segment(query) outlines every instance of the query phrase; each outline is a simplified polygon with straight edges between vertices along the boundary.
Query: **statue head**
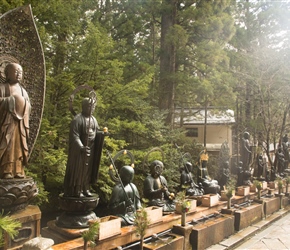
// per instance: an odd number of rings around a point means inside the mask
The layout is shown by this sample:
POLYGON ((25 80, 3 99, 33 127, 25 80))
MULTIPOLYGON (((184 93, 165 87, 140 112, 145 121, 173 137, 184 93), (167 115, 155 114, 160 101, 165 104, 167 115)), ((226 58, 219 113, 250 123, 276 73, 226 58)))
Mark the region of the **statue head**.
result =
POLYGON ((225 161, 224 164, 224 168, 229 168, 229 161, 225 161))
POLYGON ((16 83, 22 80, 23 73, 23 69, 22 68, 19 64, 15 63, 10 63, 8 64, 7 64, 4 71, 6 79, 7 82, 12 83, 16 83))
POLYGON ((159 177, 162 174, 164 166, 162 162, 158 160, 154 160, 150 165, 150 169, 151 175, 155 178, 159 177))
POLYGON ((119 174, 124 186, 125 186, 133 181, 134 175, 134 171, 133 167, 129 166, 124 166, 120 169, 120 173, 119 174))
POLYGON ((187 162, 186 162, 185 165, 185 171, 188 173, 192 172, 192 167, 193 169, 192 164, 193 163, 187 162))
POLYGON ((84 98, 82 102, 82 114, 87 117, 91 115, 92 115, 93 111, 94 113, 96 103, 92 100, 94 99, 88 98, 84 98))
POLYGON ((244 132, 243 136, 245 140, 246 139, 249 139, 250 137, 250 136, 249 132, 244 132))

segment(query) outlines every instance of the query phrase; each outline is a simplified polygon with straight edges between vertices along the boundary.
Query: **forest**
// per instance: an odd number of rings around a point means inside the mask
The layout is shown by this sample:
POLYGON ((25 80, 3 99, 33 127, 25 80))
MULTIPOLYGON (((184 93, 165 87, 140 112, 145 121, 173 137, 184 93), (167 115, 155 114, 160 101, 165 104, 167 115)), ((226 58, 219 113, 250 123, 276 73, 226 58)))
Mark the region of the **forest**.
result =
MULTIPOLYGON (((254 144, 269 155, 269 145, 278 143, 284 134, 290 131, 289 123, 290 99, 290 1, 228 0, 49 0, 0 0, 0 14, 20 6, 30 4, 32 9, 42 44, 46 63, 46 91, 44 112, 40 131, 25 173, 37 180, 40 191, 35 202, 46 210, 52 210, 58 207, 57 197, 63 190, 63 182, 67 159, 69 124, 73 117, 68 108, 70 95, 79 85, 88 85, 97 92, 97 105, 94 115, 101 127, 107 127, 110 134, 105 141, 104 148, 114 155, 120 150, 127 149, 134 155, 135 175, 134 182, 142 192, 143 181, 148 173, 147 163, 155 157, 162 157, 165 167, 164 173, 171 189, 175 190, 179 183, 179 169, 181 154, 189 152, 194 163, 203 145, 197 144, 187 137, 184 128, 174 122, 176 108, 200 109, 225 107, 234 110, 236 122, 234 139, 237 143, 246 129, 250 133, 254 144), (158 151, 148 154, 156 147, 162 149, 162 154, 158 151)), ((92 187, 100 197, 100 204, 106 204, 110 196, 114 183, 109 176, 109 161, 107 155, 103 154, 97 183, 92 187)), ((209 165, 213 178, 218 171, 218 160, 211 156, 209 165)), ((74 108, 79 108, 80 102, 76 99, 74 108)), ((119 161, 131 161, 125 157, 119 161)))

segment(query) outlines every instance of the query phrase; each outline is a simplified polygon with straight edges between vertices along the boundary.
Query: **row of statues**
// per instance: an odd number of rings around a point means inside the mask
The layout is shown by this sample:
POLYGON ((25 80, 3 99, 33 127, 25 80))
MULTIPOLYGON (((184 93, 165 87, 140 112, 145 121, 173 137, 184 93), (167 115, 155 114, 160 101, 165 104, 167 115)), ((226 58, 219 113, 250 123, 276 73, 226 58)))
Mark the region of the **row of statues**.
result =
MULTIPOLYGON (((27 165, 28 157, 29 118, 31 111, 31 106, 28 94, 21 83, 23 72, 22 67, 16 63, 9 63, 5 68, 5 77, 6 81, 0 84, 0 124, 1 128, 0 137, 0 179, 25 178, 24 169, 27 165)), ((93 115, 97 102, 95 92, 91 91, 89 97, 82 99, 82 110, 79 114, 75 114, 70 126, 68 157, 64 182, 64 192, 63 197, 73 197, 79 199, 93 197, 89 187, 97 181, 104 137, 108 134, 107 130, 101 130, 96 119, 93 115)), ((185 189, 187 196, 198 196, 211 193, 216 194, 224 188, 229 178, 229 162, 225 161, 222 167, 223 171, 219 182, 209 177, 207 166, 209 157, 206 148, 199 153, 197 165, 197 182, 195 182, 192 175, 193 169, 192 163, 187 162, 181 167, 180 184, 180 190, 185 189)), ((133 184, 134 170, 131 166, 123 166, 120 170, 120 182, 114 187, 109 204, 110 211, 123 218, 123 224, 133 224, 133 213, 142 206, 137 187, 133 184)), ((166 178, 162 174, 164 166, 162 161, 154 160, 149 166, 150 172, 144 181, 144 198, 148 200, 148 205, 162 207, 164 213, 175 211, 174 194, 169 192, 166 178)), ((252 153, 249 141, 250 134, 245 131, 242 142, 241 159, 237 167, 238 185, 248 185, 251 175, 250 168, 252 153)), ((288 144, 288 138, 285 134, 283 141, 276 154, 274 166, 277 174, 282 175, 287 167, 289 161, 288 144)), ((258 169, 258 175, 263 175, 265 171, 262 159, 260 155, 257 159, 258 169)))
MULTIPOLYGON (((112 195, 109 204, 109 211, 114 215, 116 215, 122 218, 122 225, 131 225, 134 221, 134 212, 141 207, 141 202, 138 190, 136 186, 132 182, 134 174, 134 169, 130 166, 123 166, 120 170, 120 180, 113 189, 112 195)), ((175 211, 175 195, 169 191, 167 180, 162 174, 164 167, 163 161, 158 160, 153 160, 149 166, 150 172, 145 179, 143 185, 143 193, 144 197, 147 201, 147 206, 151 206, 162 207, 163 213, 170 213, 175 211)), ((217 181, 210 178, 208 174, 206 162, 201 163, 202 167, 199 171, 199 185, 196 184, 192 176, 192 165, 190 162, 186 162, 182 169, 180 177, 180 187, 179 191, 185 191, 187 196, 201 196, 204 194, 212 193, 216 194, 220 192, 220 187, 217 181)), ((207 154, 206 150, 202 152, 207 154)), ((208 158, 203 160, 207 162, 208 158)))

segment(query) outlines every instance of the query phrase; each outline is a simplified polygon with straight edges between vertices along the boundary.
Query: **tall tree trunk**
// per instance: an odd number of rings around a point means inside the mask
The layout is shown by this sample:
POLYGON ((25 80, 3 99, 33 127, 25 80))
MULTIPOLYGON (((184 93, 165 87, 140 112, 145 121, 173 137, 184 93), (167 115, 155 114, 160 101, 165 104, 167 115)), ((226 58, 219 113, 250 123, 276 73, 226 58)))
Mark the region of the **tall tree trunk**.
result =
POLYGON ((177 0, 163 0, 163 10, 161 20, 161 43, 160 66, 160 71, 159 94, 159 109, 168 111, 168 115, 166 121, 167 123, 172 125, 173 121, 174 103, 174 93, 175 85, 174 81, 175 65, 176 49, 173 43, 167 37, 170 30, 176 22, 176 8, 177 0))
POLYGON ((208 109, 208 101, 206 96, 205 107, 205 113, 204 128, 204 147, 206 147, 207 135, 207 119, 208 113, 207 115, 208 109))

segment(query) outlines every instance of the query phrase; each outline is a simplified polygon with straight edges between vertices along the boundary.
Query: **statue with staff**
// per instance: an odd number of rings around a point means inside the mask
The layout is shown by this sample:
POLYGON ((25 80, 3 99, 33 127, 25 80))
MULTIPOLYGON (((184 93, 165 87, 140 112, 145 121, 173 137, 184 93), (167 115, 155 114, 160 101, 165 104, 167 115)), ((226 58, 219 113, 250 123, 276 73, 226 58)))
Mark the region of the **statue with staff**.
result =
MULTIPOLYGON (((70 104, 71 112, 75 115, 70 125, 69 143, 68 158, 64 182, 64 197, 76 197, 80 198, 85 197, 91 197, 90 186, 91 184, 95 183, 98 177, 98 173, 104 137, 107 131, 101 131, 97 121, 93 114, 97 101, 95 92, 91 89, 89 96, 83 99, 82 104, 82 112, 76 115, 70 104)), ((81 85, 80 89, 75 89, 78 91, 83 88, 89 88, 81 85)), ((71 97, 71 102, 73 99, 73 94, 71 97)))
POLYGON ((113 159, 107 150, 107 154, 111 162, 109 173, 112 180, 116 182, 116 184, 113 189, 112 194, 108 206, 110 213, 117 216, 121 218, 121 226, 133 225, 135 220, 135 212, 141 208, 141 204, 140 197, 138 190, 136 186, 133 182, 134 174, 134 170, 133 155, 127 150, 120 150, 113 159), (122 155, 128 155, 131 160, 131 165, 124 165, 118 170, 115 164, 117 157, 122 155))

